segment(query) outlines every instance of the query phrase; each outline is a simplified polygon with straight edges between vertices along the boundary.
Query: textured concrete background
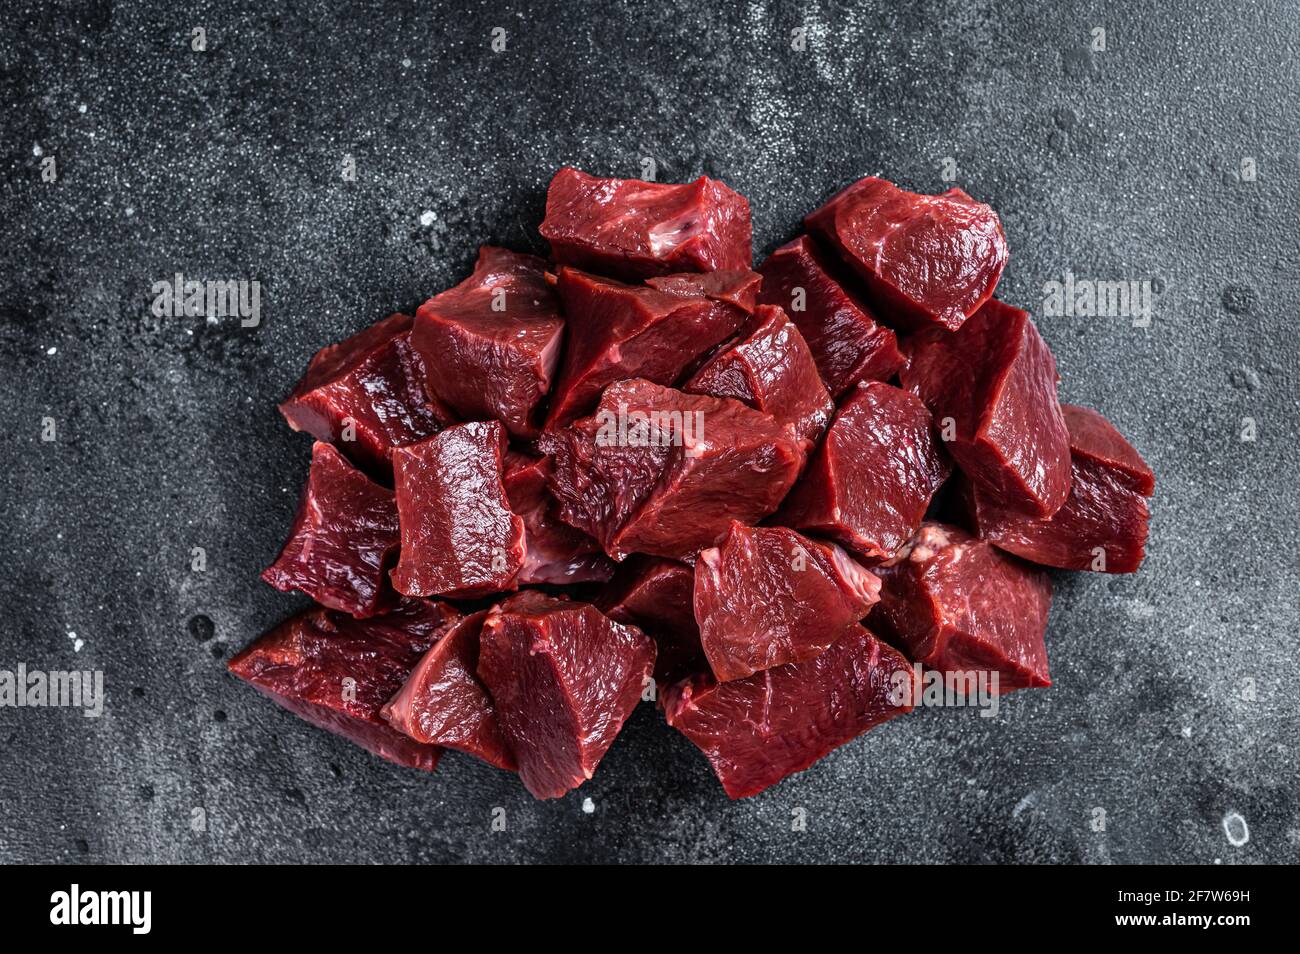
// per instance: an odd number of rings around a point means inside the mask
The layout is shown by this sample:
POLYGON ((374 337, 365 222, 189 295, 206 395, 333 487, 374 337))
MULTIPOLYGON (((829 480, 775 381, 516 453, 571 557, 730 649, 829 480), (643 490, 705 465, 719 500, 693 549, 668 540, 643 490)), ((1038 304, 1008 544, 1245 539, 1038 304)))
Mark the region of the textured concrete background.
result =
POLYGON ((340 17, 325 4, 5 4, 0 51, 4 241, 0 248, 0 461, 0 668, 102 668, 110 698, 100 720, 64 709, 0 709, 0 861, 791 860, 1185 862, 1295 861, 1300 856, 1296 397, 1300 179, 1300 14, 1287 2, 1229 5, 974 3, 750 4, 710 17, 693 4, 458 4, 455 12, 366 4, 340 17), (730 804, 699 754, 643 705, 589 784, 559 802, 535 803, 512 778, 452 753, 432 777, 397 769, 297 720, 224 674, 228 655, 300 604, 257 581, 288 529, 310 447, 274 411, 315 349, 459 280, 482 240, 538 251, 545 185, 558 164, 635 177, 652 156, 664 181, 716 175, 751 198, 758 253, 793 235, 800 217, 834 188, 868 172, 939 192, 944 157, 956 159, 956 183, 1000 210, 1013 253, 999 295, 1035 311, 1063 372, 1062 397, 1102 408, 1146 456, 1159 476, 1149 560, 1136 577, 1061 575, 1048 641, 1055 687, 1010 697, 992 721, 969 711, 921 711, 876 730, 759 798, 730 804), (261 281, 262 325, 151 316, 151 285, 179 271, 194 278, 261 281), (1122 318, 1041 317, 1042 284, 1069 271, 1082 278, 1151 281, 1160 292, 1149 329, 1122 318), (1250 839, 1234 846, 1223 823, 1236 812, 1250 839), (488 830, 493 807, 506 809, 506 832, 488 830), (194 546, 209 554, 205 573, 189 569, 194 546), (57 441, 39 440, 43 417, 56 420, 57 441), (489 49, 495 26, 506 29, 506 51, 489 49), (356 158, 356 182, 341 178, 345 154, 356 158), (790 48, 794 28, 807 28, 807 50, 790 48), (207 51, 190 49, 197 26, 207 29, 207 51), (806 809, 807 831, 791 831, 795 808, 806 809))

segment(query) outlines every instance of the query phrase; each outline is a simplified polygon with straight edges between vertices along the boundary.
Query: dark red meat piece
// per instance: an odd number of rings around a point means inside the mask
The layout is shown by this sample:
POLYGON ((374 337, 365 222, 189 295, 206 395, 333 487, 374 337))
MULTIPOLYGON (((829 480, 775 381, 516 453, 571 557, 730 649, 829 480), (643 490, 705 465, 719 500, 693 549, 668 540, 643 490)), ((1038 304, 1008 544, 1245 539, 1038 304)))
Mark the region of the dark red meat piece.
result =
POLYGON ((667 276, 636 287, 569 268, 560 268, 557 288, 564 303, 569 335, 564 361, 552 395, 547 427, 558 427, 589 411, 607 385, 618 380, 639 377, 665 385, 674 384, 691 362, 739 330, 753 310, 760 280, 758 274, 747 271, 667 276))
POLYGON ((1064 504, 1071 487, 1069 437, 1058 401, 1056 362, 1027 313, 993 299, 955 333, 933 332, 916 335, 910 343, 911 359, 900 374, 903 385, 919 394, 933 413, 935 424, 962 471, 1000 504, 1039 517, 1050 517, 1064 504))
POLYGON ((905 362, 894 331, 877 323, 867 305, 834 276, 834 266, 807 236, 801 236, 772 253, 759 270, 763 280, 759 302, 784 308, 805 339, 828 391, 837 398, 861 379, 886 380, 892 377, 905 362))
POLYGON ((888 558, 920 525, 931 499, 950 474, 951 464, 933 429, 929 411, 915 395, 880 382, 860 382, 842 405, 824 441, 775 518, 777 522, 833 538, 866 561, 875 562, 888 558))
POLYGON ((819 439, 834 415, 835 407, 821 380, 816 365, 802 336, 780 307, 757 306, 752 323, 737 340, 728 343, 695 372, 682 389, 688 392, 736 399, 754 409, 770 414, 778 423, 788 423, 811 445, 819 439))
POLYGON ((701 646, 718 681, 741 679, 759 671, 812 658, 855 629, 879 596, 880 580, 837 547, 819 543, 784 527, 752 528, 733 522, 719 546, 701 551, 696 563, 693 596, 694 614, 699 623, 701 646))
POLYGON ((998 674, 998 692, 1050 685, 1044 637, 1051 600, 1051 582, 1045 573, 952 526, 927 522, 896 558, 896 563, 874 568, 882 583, 880 600, 868 621, 875 629, 901 647, 916 662, 942 672, 988 672, 998 674))
POLYGON ((488 611, 479 611, 448 624, 437 641, 421 658, 401 688, 379 713, 394 728, 418 742, 453 748, 473 755, 499 768, 514 771, 518 767, 501 731, 492 699, 477 675, 480 629, 488 611))
POLYGON ((802 770, 866 730, 910 710, 916 682, 909 662, 896 650, 875 638, 869 630, 859 625, 824 652, 807 661, 765 670, 743 679, 719 683, 706 676, 696 676, 670 687, 665 695, 665 714, 669 724, 683 733, 705 753, 729 796, 734 799, 755 795, 789 775, 802 770))
POLYGON ((546 487, 549 462, 547 458, 511 452, 506 455, 504 486, 512 511, 524 520, 526 549, 522 567, 516 580, 516 584, 561 584, 608 581, 614 573, 614 566, 595 540, 559 519, 555 503, 546 487))
POLYGON ((275 562, 262 573, 262 580, 284 592, 299 590, 325 606, 361 617, 373 615, 395 602, 396 594, 386 587, 387 575, 396 560, 400 541, 397 510, 393 493, 372 481, 353 466, 331 445, 318 441, 313 446, 310 473, 299 504, 292 531, 275 562))
POLYGON ((538 799, 558 797, 590 778, 650 681, 655 655, 654 643, 635 627, 611 621, 591 605, 555 599, 534 591, 515 595, 490 611, 481 628, 478 673, 493 698, 502 730, 518 761, 521 780, 538 799))
POLYGON ((594 177, 567 166, 555 174, 548 191, 546 216, 538 231, 550 242, 555 262, 631 280, 678 272, 698 272, 750 268, 752 260, 750 212, 746 199, 718 181, 702 177, 689 184, 668 184, 594 177))
POLYGON ((543 437, 544 449, 555 456, 550 485, 563 520, 595 537, 616 561, 636 551, 680 560, 713 543, 734 519, 750 524, 772 512, 791 487, 802 461, 801 446, 791 427, 778 425, 772 418, 732 400, 686 394, 642 380, 628 380, 607 387, 595 414, 543 437))
POLYGON ((913 329, 935 325, 955 331, 992 296, 1009 254, 997 213, 955 187, 936 197, 908 192, 883 179, 867 177, 847 187, 804 220, 808 230, 832 248, 864 279, 883 319, 902 328, 913 329))
POLYGON ((313 357, 305 375, 278 409, 294 430, 305 431, 321 441, 337 444, 354 462, 383 477, 390 473, 388 455, 392 448, 416 442, 434 434, 455 419, 451 412, 429 397, 424 389, 424 365, 410 347, 409 334, 413 320, 408 315, 394 314, 344 341, 324 348, 313 357))
POLYGON ((635 625, 654 639, 657 647, 655 678, 662 684, 673 681, 706 666, 693 609, 695 571, 690 566, 674 560, 636 555, 625 561, 595 605, 614 621, 635 625))
POLYGON ((982 490, 968 483, 963 492, 975 532, 1000 548, 1038 564, 1068 569, 1121 573, 1135 572, 1142 562, 1150 515, 1145 498, 1154 491, 1154 475, 1139 454, 1105 418, 1090 409, 1062 404, 1062 409, 1069 432, 1072 464, 1072 490, 1065 504, 1051 517, 1042 521, 999 505, 982 490))
POLYGON ((427 371, 426 388, 465 420, 498 419, 515 435, 532 436, 537 432, 539 406, 549 390, 559 358, 564 326, 557 296, 548 282, 545 263, 537 257, 483 245, 472 275, 456 286, 428 300, 417 311, 410 343, 420 353, 427 371))
POLYGON ((472 597, 512 588, 525 554, 524 521, 511 511, 502 481, 506 434, 500 422, 458 424, 423 442, 393 451, 396 498, 401 528, 401 557, 391 576, 395 588, 406 595, 472 597))
POLYGON ((441 753, 439 746, 419 743, 391 727, 380 716, 381 707, 401 686, 444 625, 458 616, 455 610, 438 602, 406 599, 387 615, 359 621, 342 613, 315 608, 301 612, 268 632, 229 661, 229 672, 250 683, 285 708, 309 722, 348 739, 379 756, 400 765, 433 771, 441 753))

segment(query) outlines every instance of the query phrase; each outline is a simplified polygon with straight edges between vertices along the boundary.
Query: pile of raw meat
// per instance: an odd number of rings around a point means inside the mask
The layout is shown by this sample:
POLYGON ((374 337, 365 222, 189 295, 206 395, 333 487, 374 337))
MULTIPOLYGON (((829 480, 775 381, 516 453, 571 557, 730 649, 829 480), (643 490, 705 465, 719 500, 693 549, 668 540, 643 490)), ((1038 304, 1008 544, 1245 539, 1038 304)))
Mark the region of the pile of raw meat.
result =
POLYGON ((992 297, 1009 254, 997 214, 956 188, 937 196, 912 194, 876 177, 854 182, 805 219, 806 232, 752 270, 750 209, 744 197, 708 177, 683 185, 596 178, 566 167, 551 182, 542 229, 552 260, 483 246, 473 274, 408 315, 396 314, 317 354, 281 410, 292 427, 315 436, 310 474, 289 540, 263 579, 319 603, 270 631, 232 660, 229 669, 298 715, 401 765, 432 770, 447 747, 516 773, 537 798, 559 797, 590 778, 636 704, 648 701, 706 755, 730 797, 752 796, 915 704, 924 670, 996 676, 998 692, 1050 684, 1044 640, 1052 589, 1044 567, 1132 573, 1143 559, 1153 474, 1133 448, 1097 411, 1058 403, 1056 362, 1027 313, 992 297))

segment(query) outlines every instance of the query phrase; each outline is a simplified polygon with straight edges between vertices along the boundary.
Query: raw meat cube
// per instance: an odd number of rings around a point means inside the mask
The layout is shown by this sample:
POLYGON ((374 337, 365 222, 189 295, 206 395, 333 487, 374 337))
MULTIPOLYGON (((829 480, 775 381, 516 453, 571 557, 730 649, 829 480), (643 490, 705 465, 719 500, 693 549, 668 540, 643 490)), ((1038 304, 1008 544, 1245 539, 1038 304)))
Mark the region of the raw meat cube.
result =
POLYGON ((754 409, 770 414, 779 423, 790 423, 810 447, 821 437, 834 414, 835 406, 822 383, 816 365, 802 336, 780 307, 758 306, 751 324, 736 341, 727 343, 698 370, 682 388, 688 392, 736 399, 754 409))
POLYGON ((561 521, 555 511, 556 505, 546 487, 549 459, 509 451, 506 456, 504 486, 512 511, 524 520, 526 549, 523 563, 516 580, 517 585, 538 584, 561 584, 608 581, 612 577, 615 567, 594 539, 561 521))
POLYGON ((401 557, 391 576, 395 588, 404 595, 474 597, 512 588, 525 556, 524 521, 511 511, 502 481, 506 433, 499 421, 458 424, 421 443, 396 449, 393 454, 396 496, 401 532, 401 557))
POLYGON ((530 792, 538 798, 558 797, 590 778, 650 681, 655 653, 653 642, 635 627, 612 622, 591 605, 556 599, 534 591, 512 597, 490 611, 481 628, 478 673, 493 698, 501 727, 519 765, 520 777, 530 792))
POLYGON ((882 582, 880 600, 868 621, 881 635, 902 647, 912 660, 941 672, 988 672, 997 675, 999 694, 1020 688, 1050 686, 1044 635, 1053 591, 1047 574, 952 526, 927 522, 891 563, 874 569, 882 582))
POLYGON ((637 555, 626 560, 595 605, 612 620, 637 626, 655 641, 657 648, 655 678, 662 685, 706 667, 693 608, 695 572, 689 565, 673 560, 637 555))
POLYGON ((412 321, 410 315, 394 314, 344 341, 323 348, 313 357, 305 375, 278 409, 295 431, 306 431, 317 439, 338 445, 355 463, 384 478, 391 473, 388 457, 392 448, 416 442, 434 434, 455 419, 451 412, 426 394, 424 388, 425 368, 410 346, 409 337, 412 321))
POLYGON ((738 680, 759 671, 808 660, 854 630, 877 599, 881 581, 837 547, 819 543, 783 527, 752 528, 733 522, 719 546, 701 551, 695 566, 693 601, 702 647, 713 673, 719 681, 738 680))
POLYGON ((701 272, 750 268, 752 260, 750 212, 746 199, 718 181, 702 177, 689 184, 669 184, 594 177, 567 166, 555 174, 548 191, 545 219, 538 230, 550 242, 555 262, 630 280, 685 271, 701 272))
POLYGON ((909 711, 915 694, 915 678, 909 662, 897 651, 875 637, 860 624, 824 652, 807 661, 765 670, 743 679, 719 683, 706 676, 696 676, 670 687, 664 697, 667 723, 682 732, 705 753, 728 795, 734 799, 755 795, 789 775, 802 770, 871 727, 909 711))
POLYGON ((543 435, 543 450, 555 456, 550 482, 562 519, 596 538, 616 561, 636 551, 680 560, 690 558, 698 549, 712 545, 733 519, 750 524, 772 512, 789 490, 802 463, 801 445, 792 429, 733 400, 690 395, 643 380, 628 380, 607 387, 596 413, 563 430, 543 435))
POLYGON ((1154 475, 1137 452, 1105 418, 1091 409, 1063 404, 1062 410, 1069 433, 1072 464, 1072 490, 1065 504, 1051 517, 1042 521, 999 505, 982 490, 968 483, 963 494, 976 533, 996 546, 1038 564, 1069 569, 1119 573, 1135 572, 1142 562, 1150 517, 1145 498, 1154 491, 1154 475))
POLYGON ((806 341, 828 390, 837 399, 861 379, 888 380, 905 363, 895 333, 876 321, 866 304, 834 276, 834 264, 827 259, 809 236, 802 236, 774 251, 759 270, 763 280, 759 303, 783 307, 806 341))
POLYGON ((900 375, 903 386, 917 392, 930 409, 945 444, 964 474, 981 486, 1000 504, 1039 517, 1051 517, 1064 503, 1070 492, 1069 435, 1058 403, 1056 361, 1026 312, 992 299, 956 333, 933 332, 916 335, 910 343, 911 359, 900 375))
POLYGON ((362 620, 316 607, 298 614, 274 628, 230 660, 229 671, 259 689, 282 706, 311 723, 346 738, 381 757, 404 766, 433 771, 442 752, 438 746, 420 743, 397 731, 380 717, 380 710, 403 683, 443 626, 459 615, 453 608, 437 602, 406 598, 390 614, 362 620))
POLYGON ((779 523, 830 537, 871 563, 887 559, 920 525, 931 499, 950 474, 952 464, 933 430, 930 413, 917 396, 882 382, 860 382, 843 403, 823 443, 774 519, 779 523))
POLYGON ((499 419, 514 436, 534 436, 538 429, 539 407, 550 388, 559 357, 564 325, 558 299, 547 279, 545 264, 540 258, 490 246, 481 247, 473 274, 456 286, 426 301, 417 312, 410 340, 427 368, 426 388, 464 420, 499 419))
POLYGON ((275 562, 261 573, 263 580, 280 591, 300 590, 322 605, 361 617, 374 615, 394 603, 397 595, 385 586, 388 572, 396 561, 400 541, 397 509, 393 493, 372 481, 353 466, 331 445, 318 441, 313 444, 311 466, 291 532, 275 562))
POLYGON ((760 277, 749 271, 667 276, 637 287, 568 268, 560 268, 557 281, 568 322, 569 338, 563 364, 551 398, 547 428, 558 427, 589 411, 607 385, 621 379, 640 377, 664 385, 673 385, 692 361, 736 332, 753 312, 760 277))
POLYGON ((865 282, 884 320, 908 330, 935 325, 955 331, 991 297, 1008 257, 1006 241, 996 212, 955 187, 938 196, 910 193, 883 179, 870 176, 848 186, 805 219, 807 230, 833 248, 865 282))
POLYGON ((453 748, 473 755, 498 768, 514 771, 518 767, 501 731, 493 701, 477 675, 480 629, 488 611, 479 611, 448 624, 440 637, 419 661, 401 688, 379 713, 393 727, 418 742, 453 748))

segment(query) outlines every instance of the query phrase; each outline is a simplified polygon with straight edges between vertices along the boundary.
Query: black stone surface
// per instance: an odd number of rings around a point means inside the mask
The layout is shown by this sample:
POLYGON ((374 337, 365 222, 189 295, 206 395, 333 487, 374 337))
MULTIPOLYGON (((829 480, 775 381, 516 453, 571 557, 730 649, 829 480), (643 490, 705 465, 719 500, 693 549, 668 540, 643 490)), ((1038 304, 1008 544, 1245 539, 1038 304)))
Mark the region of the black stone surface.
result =
POLYGON ((102 669, 109 699, 98 720, 69 709, 0 709, 0 861, 889 861, 1278 862, 1300 855, 1297 785, 1297 312, 1300 13, 1282 0, 1257 4, 750 3, 707 14, 703 4, 385 5, 256 3, 5 4, 0 45, 4 236, 0 251, 0 461, 0 668, 102 669), (1000 295, 1033 311, 1061 366, 1063 398, 1101 408, 1133 441, 1159 474, 1149 559, 1137 576, 1061 575, 1048 638, 1055 687, 1011 696, 993 720, 969 711, 926 710, 882 727, 758 798, 730 804, 697 752, 641 706, 589 785, 557 802, 535 803, 512 778, 453 754, 432 777, 393 768, 283 712, 224 673, 228 655, 300 604, 257 581, 287 530, 308 459, 308 439, 291 433, 274 410, 316 349, 458 281, 484 240, 536 251, 546 181, 563 162, 604 174, 638 176, 647 156, 663 181, 716 175, 751 198, 759 254, 793 235, 801 215, 836 187, 873 172, 926 192, 945 189, 944 157, 956 160, 955 183, 1000 210, 1013 252, 1000 295), (255 279, 262 284, 261 325, 152 316, 152 285, 178 272, 195 279, 255 279), (1159 290, 1151 322, 1042 315, 1043 284, 1069 273, 1092 280, 1146 280, 1159 290), (207 550, 206 571, 190 570, 191 548, 207 550), (190 48, 193 28, 206 28, 207 51, 190 48), (506 29, 506 51, 491 51, 493 27, 506 29), (807 49, 791 49, 794 28, 806 27, 807 49), (45 417, 56 421, 56 441, 40 440, 45 417), (496 807, 505 809, 506 831, 489 829, 496 807))

